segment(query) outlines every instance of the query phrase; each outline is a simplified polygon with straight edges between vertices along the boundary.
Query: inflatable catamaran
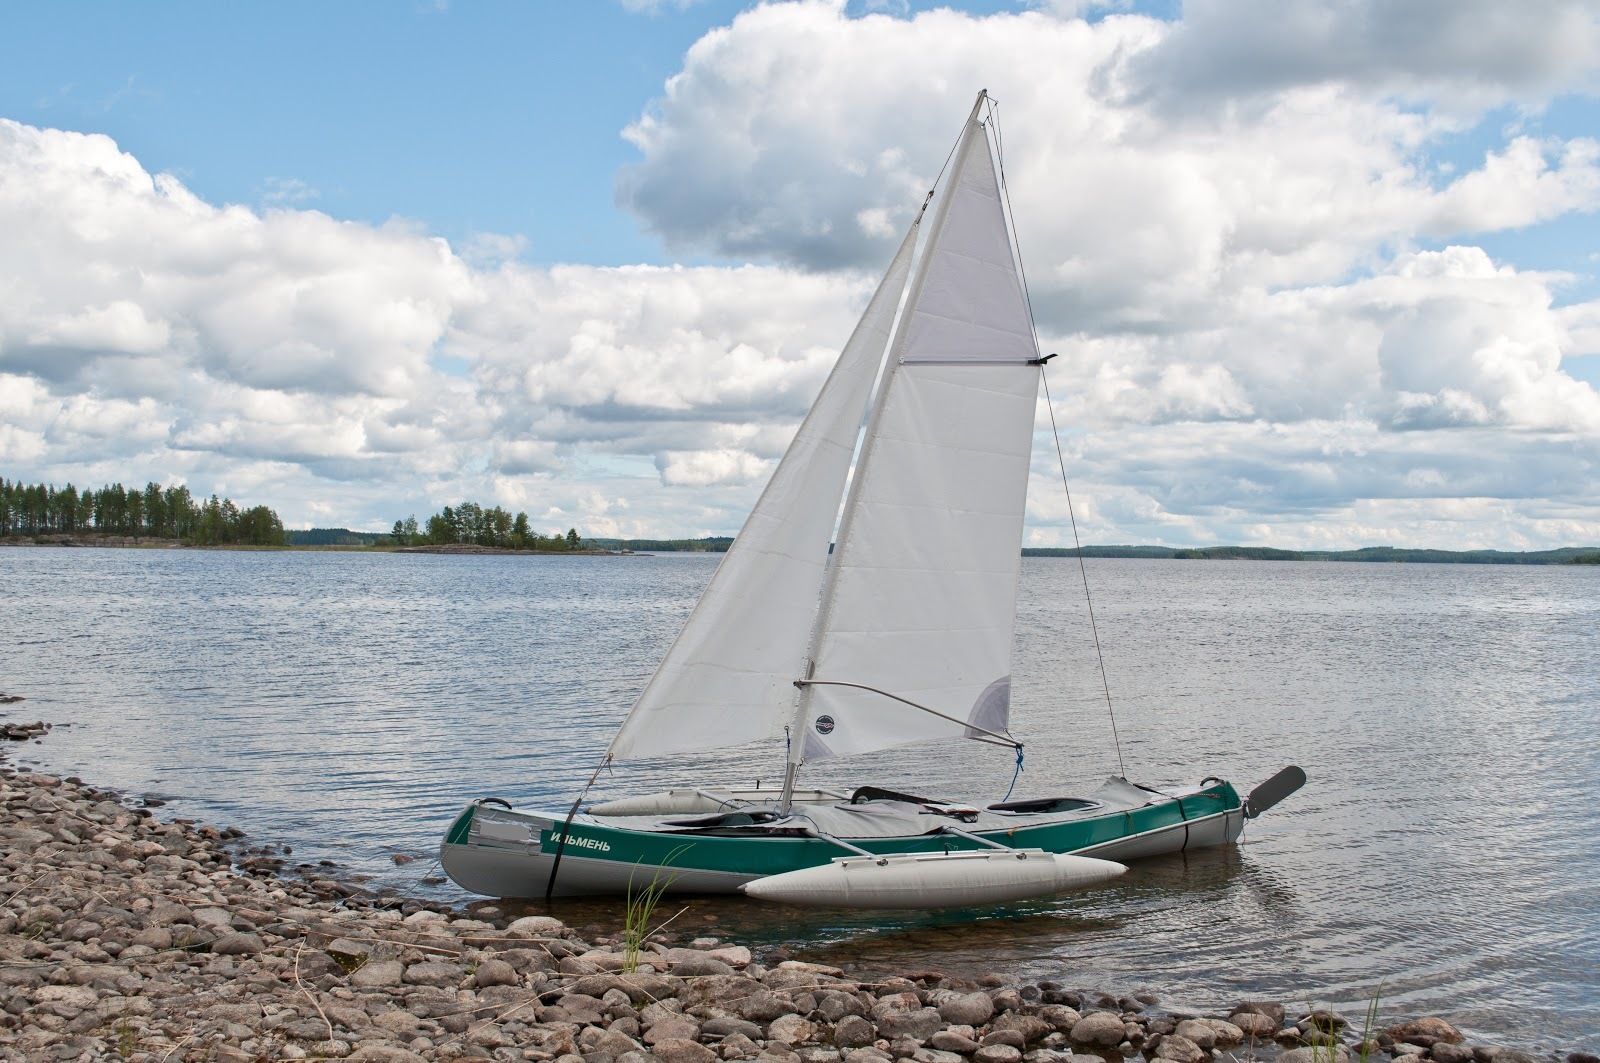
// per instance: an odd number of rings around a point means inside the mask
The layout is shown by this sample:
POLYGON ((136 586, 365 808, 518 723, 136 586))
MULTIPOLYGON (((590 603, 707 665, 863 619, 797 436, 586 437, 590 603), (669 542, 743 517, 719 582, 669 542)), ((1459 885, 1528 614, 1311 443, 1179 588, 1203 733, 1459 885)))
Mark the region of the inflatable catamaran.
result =
POLYGON ((1288 767, 1244 799, 1221 778, 1165 793, 1115 777, 1088 795, 974 805, 864 785, 849 792, 800 787, 805 763, 931 740, 969 740, 1022 750, 1010 733, 1010 659, 1034 413, 1043 366, 1005 200, 991 100, 981 92, 948 162, 942 191, 930 192, 811 410, 686 623, 607 749, 604 763, 721 748, 790 735, 783 784, 767 788, 693 786, 561 811, 529 811, 481 798, 455 818, 440 849, 443 869, 466 890, 506 898, 620 893, 654 883, 672 892, 734 893, 795 903, 894 908, 985 904, 1053 894, 1105 882, 1127 870, 1120 861, 1236 840, 1246 820, 1296 790, 1306 777, 1288 767), (930 204, 925 245, 916 253, 930 204))

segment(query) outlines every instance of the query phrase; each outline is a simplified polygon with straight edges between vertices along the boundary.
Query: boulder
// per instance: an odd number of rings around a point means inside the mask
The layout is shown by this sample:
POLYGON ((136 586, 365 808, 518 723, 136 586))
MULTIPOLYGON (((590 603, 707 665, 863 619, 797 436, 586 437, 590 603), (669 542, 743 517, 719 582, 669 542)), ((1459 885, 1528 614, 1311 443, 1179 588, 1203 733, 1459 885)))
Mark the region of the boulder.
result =
POLYGON ((359 988, 378 988, 398 986, 402 984, 405 968, 399 960, 383 961, 369 961, 349 975, 349 985, 359 988))
POLYGON ((1082 1017, 1072 1028, 1069 1035, 1072 1041, 1078 1044, 1112 1046, 1119 1044, 1124 1038, 1124 1025, 1119 1015, 1106 1012, 1094 1012, 1082 1017))
POLYGON ((694 1041, 685 1039, 668 1039, 653 1045, 651 1055, 661 1063, 713 1063, 718 1057, 711 1049, 694 1041))
POLYGON ((938 1005, 938 1013, 947 1023, 978 1026, 988 1022, 994 1014, 993 1002, 987 993, 974 992, 965 994, 952 995, 945 998, 938 1005))
POLYGON ((1460 1044, 1465 1040, 1464 1035, 1449 1023, 1439 1018, 1427 1017, 1398 1024, 1387 1028, 1384 1033, 1397 1042, 1407 1042, 1431 1048, 1435 1043, 1460 1044))
POLYGON ((1163 1036, 1156 1050, 1156 1055, 1159 1059, 1171 1061, 1171 1063, 1200 1063, 1209 1058, 1209 1053, 1188 1037, 1176 1033, 1163 1036))
POLYGON ((779 1016, 769 1024, 767 1035, 769 1040, 791 1045, 802 1043, 813 1039, 817 1030, 813 1023, 797 1014, 779 1016))
POLYGON ((921 1008, 914 1011, 892 1013, 876 1022, 881 1035, 891 1039, 902 1038, 909 1038, 916 1041, 924 1041, 942 1027, 944 1021, 937 1010, 933 1008, 921 1008))
POLYGON ((1020 1049, 1009 1044, 989 1043, 981 1046, 971 1057, 975 1063, 1021 1063, 1022 1053, 1020 1049))
POLYGON ((1016 1013, 1007 1013, 994 1020, 991 1028, 995 1031, 1014 1031, 1022 1036, 1024 1044, 1036 1042, 1052 1032, 1051 1024, 1039 1016, 1016 1013))
POLYGON ((1271 1039, 1280 1027, 1270 1016, 1260 1013, 1235 1011, 1230 1018, 1231 1025, 1240 1030, 1242 1036, 1259 1039, 1271 1039))
POLYGON ((960 1033, 950 1030, 944 1030, 935 1033, 928 1040, 928 1045, 939 1050, 956 1053, 962 1055, 971 1055, 980 1047, 980 1043, 960 1033))
POLYGON ((1039 1018, 1049 1024, 1053 1029, 1063 1032, 1069 1032, 1083 1016, 1072 1007, 1060 1004, 1048 1004, 1039 1009, 1039 1018))
POLYGON ((755 1023, 733 1016, 716 1016, 702 1023, 701 1031, 704 1036, 726 1037, 737 1034, 754 1040, 763 1036, 762 1027, 755 1023))
POLYGON ((474 985, 479 988, 485 988, 493 986, 513 986, 521 984, 521 980, 515 968, 507 961, 496 959, 488 959, 479 963, 473 974, 474 985))
POLYGON ((254 956, 265 950, 265 942, 255 933, 224 933, 211 942, 210 950, 214 955, 237 956, 254 956))
POLYGON ((673 1014, 652 1023, 646 1031, 643 1038, 645 1044, 653 1046, 667 1040, 683 1040, 698 1041, 701 1031, 699 1024, 693 1019, 687 1016, 673 1014))
POLYGON ((530 938, 556 936, 566 929, 564 924, 559 920, 548 916, 527 916, 515 920, 506 927, 505 936, 530 938))
POLYGON ((462 968, 455 964, 429 960, 413 964, 405 968, 403 980, 407 984, 441 987, 454 987, 461 982, 465 974, 462 968))
POLYGON ((1325 1047, 1301 1047, 1288 1050, 1278 1057, 1277 1063, 1350 1063, 1350 1054, 1347 1048, 1341 1045, 1325 1047))

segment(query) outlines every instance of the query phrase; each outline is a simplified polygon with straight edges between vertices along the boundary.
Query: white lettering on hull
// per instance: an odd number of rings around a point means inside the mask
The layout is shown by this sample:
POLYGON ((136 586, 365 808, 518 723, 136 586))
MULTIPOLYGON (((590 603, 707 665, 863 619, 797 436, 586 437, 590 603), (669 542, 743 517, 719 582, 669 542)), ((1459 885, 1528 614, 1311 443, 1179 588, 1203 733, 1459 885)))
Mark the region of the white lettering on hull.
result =
MULTIPOLYGON (((564 840, 566 846, 574 846, 604 852, 609 852, 611 848, 608 842, 597 839, 566 835, 564 840)), ((557 847, 563 843, 563 835, 552 832, 549 844, 557 847)))

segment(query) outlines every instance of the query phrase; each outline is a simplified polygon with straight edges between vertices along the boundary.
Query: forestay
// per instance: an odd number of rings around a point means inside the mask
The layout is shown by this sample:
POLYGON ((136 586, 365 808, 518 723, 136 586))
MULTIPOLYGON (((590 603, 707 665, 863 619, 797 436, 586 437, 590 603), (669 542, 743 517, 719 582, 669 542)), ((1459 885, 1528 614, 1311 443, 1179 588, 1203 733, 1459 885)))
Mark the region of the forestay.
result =
POLYGON ((929 739, 980 733, 862 687, 875 688, 992 732, 1005 732, 1009 721, 1010 661, 1023 518, 1038 379, 1038 352, 986 131, 976 117, 969 121, 954 156, 952 179, 935 219, 890 358, 890 370, 865 441, 841 527, 834 564, 818 625, 811 680, 797 712, 807 759, 856 753, 929 739))
POLYGON ((792 717, 796 695, 794 681, 802 672, 840 501, 865 412, 909 273, 919 225, 913 224, 812 408, 680 634, 654 674, 608 749, 608 757, 620 759, 730 746, 780 733, 792 717))

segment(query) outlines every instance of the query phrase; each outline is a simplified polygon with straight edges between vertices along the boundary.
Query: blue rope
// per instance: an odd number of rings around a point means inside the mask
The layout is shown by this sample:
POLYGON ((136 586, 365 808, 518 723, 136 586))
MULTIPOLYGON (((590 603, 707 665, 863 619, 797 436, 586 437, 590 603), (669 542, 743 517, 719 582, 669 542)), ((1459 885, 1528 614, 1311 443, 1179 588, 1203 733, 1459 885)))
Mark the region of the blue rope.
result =
POLYGON ((1009 788, 1002 802, 1009 800, 1015 788, 1017 782, 1024 768, 1024 753, 1023 746, 1016 746, 1016 758, 1014 775, 1009 788))

